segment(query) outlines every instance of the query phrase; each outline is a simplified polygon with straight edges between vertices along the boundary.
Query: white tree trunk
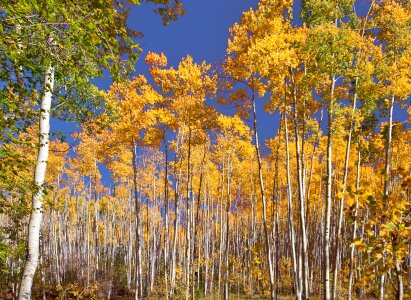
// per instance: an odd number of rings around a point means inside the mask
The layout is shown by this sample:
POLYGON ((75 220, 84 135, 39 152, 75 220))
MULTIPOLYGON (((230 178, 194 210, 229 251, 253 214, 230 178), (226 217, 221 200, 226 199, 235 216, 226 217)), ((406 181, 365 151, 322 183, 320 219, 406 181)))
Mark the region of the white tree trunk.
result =
POLYGON ((254 96, 255 92, 253 89, 251 101, 253 112, 253 117, 254 121, 253 124, 255 144, 255 148, 257 156, 257 160, 259 173, 259 181, 260 187, 261 197, 263 208, 263 222, 265 242, 269 272, 270 284, 270 299, 273 300, 275 299, 274 274, 272 258, 271 251, 272 253, 270 242, 268 230, 267 215, 267 203, 265 193, 263 177, 261 156, 260 154, 259 145, 257 125, 257 118, 255 100, 254 96))
POLYGON ((288 131, 287 118, 284 112, 284 126, 285 130, 286 152, 286 161, 287 183, 287 200, 288 212, 289 234, 291 246, 292 269, 294 288, 297 300, 301 300, 301 292, 299 282, 297 276, 297 269, 296 246, 294 226, 293 215, 292 194, 292 190, 290 170, 290 155, 288 135, 289 135, 288 131))
MULTIPOLYGON (((230 240, 230 224, 229 220, 230 220, 231 186, 232 163, 230 159, 230 153, 228 154, 227 169, 227 188, 226 211, 226 230, 225 253, 225 269, 226 267, 224 282, 224 299, 227 300, 229 299, 229 269, 230 265, 229 262, 230 240)), ((224 172, 224 168, 222 171, 224 172)))
POLYGON ((341 191, 342 195, 339 210, 337 228, 336 243, 335 258, 333 286, 332 297, 334 299, 338 299, 338 293, 337 289, 338 287, 338 275, 340 264, 341 235, 343 223, 344 215, 344 211, 345 195, 347 183, 349 166, 352 134, 355 126, 354 121, 356 108, 357 94, 356 89, 357 89, 359 78, 358 80, 358 76, 355 81, 355 85, 354 87, 355 91, 353 99, 351 118, 350 122, 350 126, 346 148, 346 152, 344 165, 343 186, 341 191))
POLYGON ((39 256, 39 249, 40 233, 42 217, 42 209, 44 190, 44 186, 49 149, 50 119, 50 112, 52 97, 52 92, 54 84, 54 68, 50 66, 47 68, 45 76, 45 85, 43 95, 41 101, 41 105, 39 131, 39 144, 37 160, 34 176, 34 179, 37 189, 33 195, 32 202, 32 211, 29 224, 28 249, 27 258, 24 270, 19 293, 19 300, 26 300, 31 298, 31 290, 34 276, 38 264, 39 256))
MULTIPOLYGON (((391 98, 389 110, 388 130, 387 141, 386 152, 385 154, 386 158, 385 162, 384 183, 384 208, 387 209, 389 208, 388 198, 389 192, 389 182, 390 170, 391 154, 392 138, 393 116, 393 112, 395 97, 394 94, 391 98)), ((382 300, 384 299, 384 291, 385 275, 386 274, 382 273, 380 279, 380 283, 379 298, 382 300)))
POLYGON ((327 171, 326 194, 326 205, 324 231, 324 295, 324 299, 327 300, 331 299, 330 288, 330 239, 331 217, 332 193, 332 176, 333 172, 332 159, 332 146, 333 132, 334 98, 335 81, 335 76, 332 76, 331 94, 328 111, 328 130, 327 153, 327 171))
MULTIPOLYGON (((304 140, 300 150, 300 139, 298 119, 297 106, 297 90, 293 72, 292 74, 292 89, 294 112, 294 131, 295 135, 296 155, 297 164, 298 186, 298 193, 300 204, 300 229, 302 248, 302 269, 299 271, 302 271, 302 277, 303 281, 299 283, 302 285, 301 291, 303 299, 309 299, 308 278, 309 271, 308 260, 307 244, 306 223, 306 219, 305 212, 306 214, 305 197, 305 190, 306 182, 304 174, 305 173, 304 160, 304 140)), ((304 128, 302 134, 304 136, 304 128)))
MULTIPOLYGON (((350 254, 349 276, 348 292, 347 299, 348 300, 352 300, 352 289, 354 277, 354 268, 355 260, 354 262, 355 249, 355 245, 351 245, 350 254)), ((358 191, 360 186, 361 157, 361 153, 360 142, 358 142, 357 164, 357 170, 356 187, 356 191, 358 191)), ((357 227, 358 205, 358 197, 356 194, 355 199, 354 221, 353 225, 352 240, 353 242, 356 238, 357 227)))

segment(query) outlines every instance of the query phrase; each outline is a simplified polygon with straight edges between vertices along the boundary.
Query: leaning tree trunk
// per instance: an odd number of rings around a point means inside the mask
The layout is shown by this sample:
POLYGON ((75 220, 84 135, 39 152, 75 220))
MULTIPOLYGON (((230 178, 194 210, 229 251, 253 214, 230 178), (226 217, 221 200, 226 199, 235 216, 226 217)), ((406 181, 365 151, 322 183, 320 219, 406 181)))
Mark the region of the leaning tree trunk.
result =
POLYGON ((345 195, 347 183, 348 175, 348 170, 350 158, 351 143, 354 126, 354 121, 356 108, 357 94, 356 90, 358 85, 358 76, 355 81, 353 101, 352 108, 350 124, 348 138, 346 146, 346 150, 344 166, 343 184, 341 192, 342 196, 340 203, 340 207, 338 217, 337 229, 336 242, 335 258, 333 286, 333 299, 338 299, 337 285, 338 281, 338 275, 340 260, 341 252, 340 254, 341 240, 341 235, 344 215, 344 211, 345 195))
POLYGON ((270 299, 273 300, 275 299, 275 285, 274 278, 273 265, 271 251, 269 236, 267 220, 267 203, 265 195, 262 168, 261 157, 259 147, 258 135, 257 124, 257 118, 255 101, 254 97, 254 91, 253 89, 252 100, 251 98, 252 104, 253 113, 254 121, 253 123, 254 129, 255 147, 257 156, 258 167, 259 173, 259 180, 261 196, 263 207, 263 220, 265 241, 267 254, 268 265, 269 269, 270 287, 270 299))
POLYGON ((32 202, 32 210, 29 225, 28 248, 27 259, 24 270, 19 293, 19 300, 31 299, 31 290, 34 276, 38 264, 39 256, 39 245, 42 216, 42 208, 44 191, 44 187, 49 148, 50 124, 50 113, 52 97, 52 93, 54 84, 54 68, 50 66, 46 71, 44 92, 41 101, 41 105, 39 131, 39 146, 36 166, 34 175, 34 179, 37 189, 33 195, 32 202))

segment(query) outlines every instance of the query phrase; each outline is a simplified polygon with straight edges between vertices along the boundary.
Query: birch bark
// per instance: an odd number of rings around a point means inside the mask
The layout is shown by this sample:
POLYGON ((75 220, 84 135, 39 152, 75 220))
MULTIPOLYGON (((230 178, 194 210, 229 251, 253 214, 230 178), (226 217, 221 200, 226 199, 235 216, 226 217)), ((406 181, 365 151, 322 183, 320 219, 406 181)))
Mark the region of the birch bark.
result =
POLYGON ((28 250, 27 259, 24 270, 19 293, 19 300, 27 300, 31 298, 31 290, 34 276, 38 265, 39 257, 39 248, 41 224, 43 213, 42 209, 44 192, 44 187, 47 164, 49 152, 50 126, 50 113, 52 97, 52 93, 54 85, 54 68, 50 66, 46 69, 45 79, 45 83, 43 95, 41 101, 39 132, 39 146, 36 166, 35 168, 34 179, 37 189, 32 198, 32 210, 29 225, 28 250))

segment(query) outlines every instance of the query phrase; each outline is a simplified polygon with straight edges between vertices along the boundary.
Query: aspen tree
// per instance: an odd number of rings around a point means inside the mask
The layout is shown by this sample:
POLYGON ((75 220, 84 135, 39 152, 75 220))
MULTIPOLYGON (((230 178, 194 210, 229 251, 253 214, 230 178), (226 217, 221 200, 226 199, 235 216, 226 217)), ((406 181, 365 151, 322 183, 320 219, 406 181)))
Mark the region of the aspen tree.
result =
MULTIPOLYGON (((385 63, 388 73, 384 73, 383 77, 379 78, 381 83, 388 113, 388 128, 386 145, 385 150, 384 185, 383 196, 386 210, 390 207, 389 198, 390 190, 389 181, 391 165, 393 118, 393 114, 395 102, 408 98, 411 92, 411 84, 409 80, 410 69, 409 67, 410 53, 411 55, 410 45, 411 27, 409 21, 410 8, 409 4, 398 1, 381 1, 372 9, 372 15, 379 29, 378 38, 384 45, 383 49, 385 58, 385 63), (391 84, 386 85, 387 81, 391 84)), ((380 278, 380 299, 384 298, 385 275, 383 271, 380 278)), ((402 288, 402 284, 399 283, 399 290, 398 299, 402 299, 403 295, 402 288)))

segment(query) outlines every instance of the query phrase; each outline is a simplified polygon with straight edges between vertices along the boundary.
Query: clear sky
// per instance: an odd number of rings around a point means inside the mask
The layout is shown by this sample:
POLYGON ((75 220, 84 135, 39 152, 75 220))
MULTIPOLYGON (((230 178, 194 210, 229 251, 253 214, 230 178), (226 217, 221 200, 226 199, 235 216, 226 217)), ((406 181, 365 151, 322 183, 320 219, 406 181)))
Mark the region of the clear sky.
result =
MULTIPOLYGON (((163 26, 160 17, 154 13, 155 5, 145 3, 133 7, 128 22, 130 27, 143 33, 144 37, 138 40, 143 51, 136 65, 136 74, 144 74, 149 78, 144 58, 148 51, 165 53, 171 66, 176 66, 182 58, 189 54, 197 62, 205 61, 211 64, 218 64, 224 60, 229 34, 229 29, 234 23, 239 21, 243 11, 257 8, 258 0, 182 0, 188 12, 175 22, 171 22, 168 26, 163 26)), ((279 124, 278 115, 268 115, 263 109, 264 100, 257 101, 258 124, 260 144, 264 145, 264 140, 274 136, 279 124)), ((369 0, 357 0, 356 9, 359 14, 365 14, 369 7, 369 0)), ((56 122, 54 129, 65 132, 76 130, 72 124, 56 122)), ((294 6, 295 23, 300 23, 298 16, 301 9, 301 1, 296 0, 294 6)), ((108 90, 111 80, 107 79, 95 81, 99 88, 108 90)), ((219 107, 218 110, 230 115, 234 114, 234 109, 227 107, 219 107)), ((394 119, 404 119, 406 113, 398 108, 394 119)), ((268 152, 264 148, 262 152, 268 152)), ((69 137, 68 142, 72 141, 69 137)))
MULTIPOLYGON (((229 29, 234 23, 239 21, 243 11, 257 8, 258 0, 182 0, 188 12, 176 21, 163 27, 160 17, 152 12, 156 7, 152 4, 144 3, 133 8, 129 20, 129 25, 134 29, 142 32, 144 36, 139 42, 143 51, 139 60, 136 65, 136 74, 144 74, 148 76, 147 67, 143 59, 148 51, 165 53, 168 59, 169 65, 176 66, 181 59, 189 54, 197 62, 205 61, 211 64, 218 64, 224 60, 229 34, 229 29)), ((279 126, 278 115, 268 115, 263 108, 265 100, 261 99, 257 103, 258 125, 260 142, 264 147, 264 140, 274 136, 279 126)), ((366 15, 370 5, 369 0, 357 0, 355 9, 359 15, 366 15)), ((295 0, 293 7, 295 24, 300 25, 301 21, 299 17, 301 9, 301 0, 295 0)), ((230 115, 234 114, 234 109, 227 107, 218 107, 218 110, 230 115)), ((397 116, 403 118, 404 112, 397 111, 397 116)))
MULTIPOLYGON (((211 64, 218 64, 224 60, 229 36, 229 29, 234 23, 239 21, 243 12, 251 8, 256 9, 258 0, 185 0, 183 2, 187 10, 186 14, 167 26, 163 26, 159 16, 153 13, 155 5, 144 3, 140 6, 133 9, 130 15, 129 22, 130 27, 142 32, 144 36, 139 42, 143 51, 136 67, 136 74, 147 74, 147 67, 144 62, 144 58, 148 51, 163 53, 167 56, 169 65, 176 66, 182 58, 189 54, 197 62, 205 61, 211 64)), ((258 126, 261 141, 274 136, 279 122, 275 116, 268 115, 262 108, 264 101, 258 101, 258 108, 259 119, 258 126)), ((235 110, 228 107, 218 107, 219 111, 232 115, 235 110)))
MULTIPOLYGON (((176 65, 181 58, 189 54, 198 62, 205 60, 211 63, 221 61, 224 57, 225 52, 229 35, 229 29, 234 23, 240 19, 242 12, 251 8, 256 8, 258 0, 187 0, 183 2, 188 11, 184 16, 180 17, 176 22, 171 22, 168 26, 163 26, 159 16, 153 13, 154 5, 144 3, 140 6, 133 9, 129 19, 129 25, 133 28, 141 31, 144 35, 140 42, 143 52, 143 57, 148 51, 163 52, 167 55, 170 64, 176 65)), ((141 71, 142 66, 144 63, 141 59, 137 65, 137 72, 141 71)))

